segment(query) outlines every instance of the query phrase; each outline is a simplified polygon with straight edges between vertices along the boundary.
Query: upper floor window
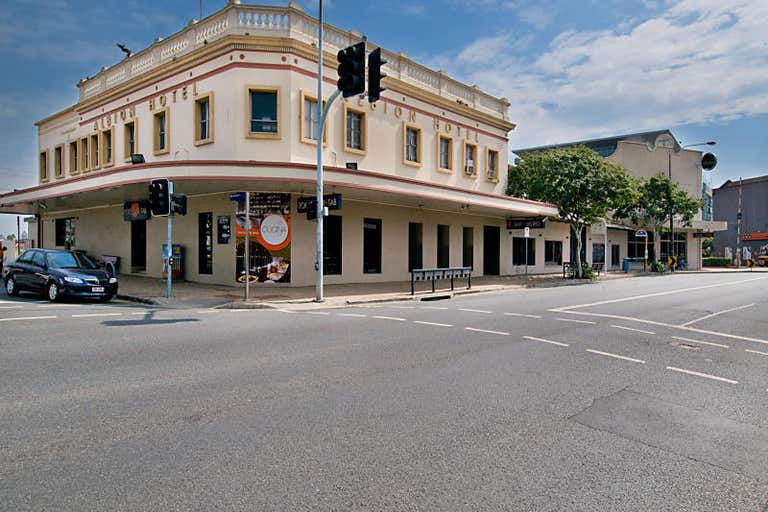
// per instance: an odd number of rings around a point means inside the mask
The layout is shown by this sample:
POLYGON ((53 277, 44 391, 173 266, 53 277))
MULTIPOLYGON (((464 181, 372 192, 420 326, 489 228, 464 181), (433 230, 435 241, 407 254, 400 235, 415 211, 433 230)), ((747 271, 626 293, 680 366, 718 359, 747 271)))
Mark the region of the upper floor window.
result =
MULTIPOLYGON (((300 113, 301 123, 301 141, 307 143, 316 144, 318 137, 318 128, 317 123, 318 119, 317 104, 318 106, 317 98, 306 94, 302 92, 301 97, 300 113)), ((327 144, 327 130, 323 130, 323 142, 327 144)))
POLYGON ((438 170, 452 172, 453 168, 453 139, 447 136, 439 135, 438 140, 438 170))
POLYGON ((49 180, 48 161, 48 150, 39 152, 39 182, 45 182, 49 180))
POLYGON ((195 145, 207 144, 213 142, 213 92, 200 96, 195 101, 195 145))
POLYGON ((477 158, 477 145, 469 143, 465 141, 464 150, 464 171, 465 175, 470 176, 476 176, 477 158))
POLYGON ((100 160, 99 151, 99 134, 92 134, 89 138, 89 160, 91 169, 98 169, 100 160))
POLYGON ((102 160, 101 165, 105 168, 114 164, 113 145, 113 135, 114 131, 111 127, 110 129, 103 131, 101 135, 101 146, 102 160))
POLYGON ((499 152, 495 150, 489 149, 487 151, 486 163, 487 162, 486 176, 487 180, 492 181, 498 181, 499 177, 498 168, 499 152))
POLYGON ((157 155, 166 154, 170 152, 169 145, 170 140, 168 109, 165 109, 154 114, 154 154, 157 155))
POLYGON ((64 167, 63 160, 64 144, 54 147, 54 174, 55 178, 59 179, 64 177, 64 167))
POLYGON ((80 170, 84 172, 90 171, 89 162, 89 137, 85 137, 80 140, 79 150, 80 156, 80 170))
POLYGON ((78 142, 74 141, 69 143, 69 169, 70 175, 75 175, 79 173, 79 161, 78 142))
POLYGON ((132 121, 124 124, 124 157, 125 161, 130 161, 132 155, 137 153, 137 122, 135 119, 132 121))
POLYGON ((403 143, 404 153, 404 163, 407 165, 416 166, 420 166, 422 161, 421 156, 421 129, 414 126, 404 125, 404 139, 403 143))
POLYGON ((343 111, 344 121, 343 127, 344 135, 344 151, 360 154, 365 154, 367 149, 367 143, 366 139, 367 135, 366 119, 366 115, 364 111, 351 108, 345 102, 343 111))
POLYGON ((271 88, 255 87, 253 86, 248 88, 249 113, 248 134, 249 138, 280 138, 280 125, 279 88, 271 88))

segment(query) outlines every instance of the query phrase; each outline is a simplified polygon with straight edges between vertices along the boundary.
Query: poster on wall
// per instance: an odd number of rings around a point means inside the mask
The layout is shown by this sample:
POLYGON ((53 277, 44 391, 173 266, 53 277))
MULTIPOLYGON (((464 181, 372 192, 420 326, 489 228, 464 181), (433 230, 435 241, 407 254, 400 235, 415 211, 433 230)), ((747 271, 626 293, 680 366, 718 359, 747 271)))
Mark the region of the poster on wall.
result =
MULTIPOLYGON (((290 207, 290 194, 272 193, 252 193, 250 195, 249 267, 251 283, 290 283, 290 274, 291 224, 290 207)), ((245 263, 246 223, 246 201, 235 202, 236 234, 236 281, 243 284, 246 280, 245 263)))

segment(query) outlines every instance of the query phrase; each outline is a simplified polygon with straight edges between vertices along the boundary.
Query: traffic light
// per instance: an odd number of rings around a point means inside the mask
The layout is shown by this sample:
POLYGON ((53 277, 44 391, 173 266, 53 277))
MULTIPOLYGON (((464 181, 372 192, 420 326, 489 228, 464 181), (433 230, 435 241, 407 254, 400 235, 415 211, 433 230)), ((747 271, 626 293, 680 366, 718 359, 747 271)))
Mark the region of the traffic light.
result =
POLYGON ((169 216, 171 212, 170 183, 168 179, 162 178, 164 179, 156 179, 151 181, 149 187, 149 203, 151 214, 154 216, 169 216))
POLYGON ((361 42, 339 51, 337 57, 339 63, 338 70, 338 79, 337 83, 338 89, 342 91, 343 97, 345 98, 361 94, 365 91, 365 42, 361 42))
POLYGON ((174 214, 185 215, 187 214, 187 196, 181 194, 177 195, 175 193, 172 197, 172 211, 174 214))
POLYGON ((381 54, 381 48, 377 48, 369 54, 368 61, 368 102, 373 103, 379 100, 381 92, 387 89, 381 86, 381 80, 387 76, 381 72, 382 66, 388 62, 382 59, 381 54))

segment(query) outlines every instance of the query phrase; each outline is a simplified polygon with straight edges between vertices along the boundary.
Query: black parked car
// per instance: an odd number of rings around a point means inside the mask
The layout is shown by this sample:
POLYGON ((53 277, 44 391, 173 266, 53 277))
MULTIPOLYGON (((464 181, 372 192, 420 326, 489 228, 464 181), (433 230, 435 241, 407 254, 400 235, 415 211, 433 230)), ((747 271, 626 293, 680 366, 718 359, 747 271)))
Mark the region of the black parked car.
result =
POLYGON ((58 301, 61 297, 94 298, 109 301, 117 292, 118 287, 117 278, 98 268, 94 262, 82 252, 39 249, 31 249, 26 251, 15 261, 7 266, 5 285, 8 295, 15 295, 22 291, 39 292, 52 301, 58 301))

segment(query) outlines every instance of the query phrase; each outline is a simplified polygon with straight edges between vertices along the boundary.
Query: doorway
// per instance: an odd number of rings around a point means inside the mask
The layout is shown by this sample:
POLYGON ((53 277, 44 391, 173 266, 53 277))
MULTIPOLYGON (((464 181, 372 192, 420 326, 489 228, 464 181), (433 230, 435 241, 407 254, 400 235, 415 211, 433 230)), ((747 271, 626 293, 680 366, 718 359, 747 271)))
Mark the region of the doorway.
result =
POLYGON ((131 272, 146 272, 146 246, 147 242, 146 237, 146 220, 131 221, 131 272))
POLYGON ((615 244, 611 246, 611 264, 612 268, 616 269, 620 268, 621 263, 620 246, 615 244))
POLYGON ((497 226, 484 226, 483 231, 483 275, 500 275, 500 228, 497 226))

